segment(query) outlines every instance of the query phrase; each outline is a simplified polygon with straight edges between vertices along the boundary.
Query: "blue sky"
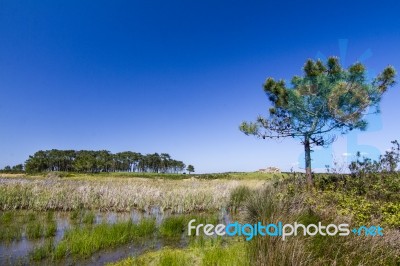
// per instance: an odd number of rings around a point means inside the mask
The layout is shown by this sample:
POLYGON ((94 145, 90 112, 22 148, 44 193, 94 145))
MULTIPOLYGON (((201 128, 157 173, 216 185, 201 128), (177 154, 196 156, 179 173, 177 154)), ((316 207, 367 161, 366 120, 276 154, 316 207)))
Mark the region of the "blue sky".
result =
MULTIPOLYGON (((389 64, 400 70, 400 31, 399 2, 338 1, 333 4, 323 4, 319 1, 303 1, 296 3, 275 3, 263 1, 35 1, 0 0, 0 167, 24 162, 29 155, 40 149, 105 149, 115 152, 130 150, 146 153, 167 152, 175 158, 194 165, 197 172, 250 171, 269 166, 277 166, 285 170, 303 165, 301 144, 293 140, 277 141, 264 141, 242 135, 237 126, 244 120, 252 120, 259 114, 267 114, 269 103, 262 90, 262 84, 267 76, 288 79, 301 73, 301 68, 306 59, 342 54, 347 65, 361 59, 372 73, 377 73, 389 64)), ((381 104, 382 114, 372 118, 369 131, 339 138, 330 150, 314 152, 314 166, 319 168, 332 163, 332 156, 339 161, 358 149, 375 156, 389 147, 391 140, 399 139, 400 127, 397 121, 400 92, 397 84, 385 96, 381 104)))

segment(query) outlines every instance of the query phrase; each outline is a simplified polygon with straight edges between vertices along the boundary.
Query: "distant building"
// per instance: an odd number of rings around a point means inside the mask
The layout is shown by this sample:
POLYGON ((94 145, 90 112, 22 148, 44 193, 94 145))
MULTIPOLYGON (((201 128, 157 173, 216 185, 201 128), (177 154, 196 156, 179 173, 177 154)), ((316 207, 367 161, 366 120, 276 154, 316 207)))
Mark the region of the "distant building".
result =
POLYGON ((279 168, 275 167, 268 167, 264 169, 259 169, 259 172, 262 173, 281 173, 281 170, 279 168))

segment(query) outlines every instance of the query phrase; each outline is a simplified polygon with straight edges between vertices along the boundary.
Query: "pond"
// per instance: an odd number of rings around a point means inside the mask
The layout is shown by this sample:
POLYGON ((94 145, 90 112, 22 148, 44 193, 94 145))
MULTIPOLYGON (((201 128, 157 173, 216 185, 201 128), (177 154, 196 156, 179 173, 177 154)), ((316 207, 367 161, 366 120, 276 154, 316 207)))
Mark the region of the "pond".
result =
POLYGON ((224 209, 217 213, 203 213, 187 215, 172 214, 155 207, 146 212, 134 211, 121 213, 113 212, 97 212, 85 210, 68 212, 52 212, 12 211, 0 212, 0 265, 41 265, 45 264, 60 265, 100 265, 110 262, 114 262, 127 257, 139 255, 149 250, 156 250, 166 246, 175 247, 184 247, 188 245, 190 240, 185 231, 188 219, 197 218, 212 223, 230 223, 232 215, 224 209), (134 232, 126 238, 126 231, 134 232), (148 233, 140 233, 147 230, 148 233))

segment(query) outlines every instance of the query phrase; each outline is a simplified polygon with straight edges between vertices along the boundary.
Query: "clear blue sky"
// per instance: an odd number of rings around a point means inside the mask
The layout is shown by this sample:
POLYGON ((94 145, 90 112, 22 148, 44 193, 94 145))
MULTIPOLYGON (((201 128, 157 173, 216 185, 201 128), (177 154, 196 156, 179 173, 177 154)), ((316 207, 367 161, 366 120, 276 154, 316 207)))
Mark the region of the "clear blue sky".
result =
MULTIPOLYGON (((259 114, 266 114, 269 107, 268 101, 262 90, 262 84, 267 76, 288 79, 300 72, 306 59, 343 54, 346 65, 360 59, 375 74, 389 64, 400 70, 400 2, 337 1, 326 3, 319 1, 296 1, 297 3, 275 3, 263 1, 44 1, 0 0, 0 167, 24 162, 29 155, 40 149, 105 149, 115 152, 130 150, 146 153, 168 152, 175 158, 194 165, 198 172, 249 171, 268 166, 277 166, 287 170, 293 165, 304 166, 301 145, 293 140, 281 141, 264 141, 242 135, 237 126, 244 120, 252 120, 259 114), (340 39, 348 39, 347 43, 338 44, 340 39)), ((364 149, 366 153, 383 152, 388 148, 391 140, 400 139, 399 113, 400 91, 398 84, 383 98, 381 115, 374 118, 369 131, 341 138, 327 151, 314 153, 314 166, 319 167, 331 163, 333 153, 336 159, 343 159, 343 154, 364 149)))

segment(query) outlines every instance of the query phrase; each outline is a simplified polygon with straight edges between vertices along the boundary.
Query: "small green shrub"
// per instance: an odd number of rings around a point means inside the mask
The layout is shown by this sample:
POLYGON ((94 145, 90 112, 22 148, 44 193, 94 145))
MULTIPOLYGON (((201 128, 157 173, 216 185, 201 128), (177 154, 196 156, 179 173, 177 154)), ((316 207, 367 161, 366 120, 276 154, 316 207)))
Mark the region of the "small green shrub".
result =
POLYGON ((2 225, 0 229, 0 241, 4 241, 9 242, 16 240, 20 240, 22 237, 22 230, 19 224, 11 224, 9 225, 2 225))
POLYGON ((87 212, 86 212, 82 219, 82 223, 87 224, 93 224, 95 221, 96 215, 91 211, 87 212))
POLYGON ((48 221, 46 225, 44 231, 44 236, 45 238, 50 237, 52 237, 56 235, 57 229, 57 223, 54 221, 48 221))
POLYGON ((53 242, 50 240, 48 240, 41 246, 33 249, 29 254, 29 258, 34 261, 39 261, 44 259, 50 257, 54 249, 53 242))
POLYGON ((74 210, 70 212, 70 217, 71 221, 76 222, 78 221, 81 214, 81 211, 78 209, 74 209, 74 210))
POLYGON ((14 215, 12 211, 6 211, 8 212, 4 212, 0 214, 0 225, 2 225, 3 226, 11 223, 14 217, 14 215))
POLYGON ((161 236, 166 237, 170 237, 177 238, 182 236, 182 234, 187 226, 187 219, 183 216, 174 216, 164 219, 162 222, 159 229, 161 236))
POLYGON ((42 225, 40 221, 35 221, 28 223, 28 225, 26 227, 26 235, 28 239, 37 239, 42 237, 43 233, 43 229, 42 225))
POLYGON ((245 201, 252 193, 252 191, 247 186, 241 185, 232 190, 231 194, 230 195, 229 204, 232 210, 235 211, 242 206, 245 201))

